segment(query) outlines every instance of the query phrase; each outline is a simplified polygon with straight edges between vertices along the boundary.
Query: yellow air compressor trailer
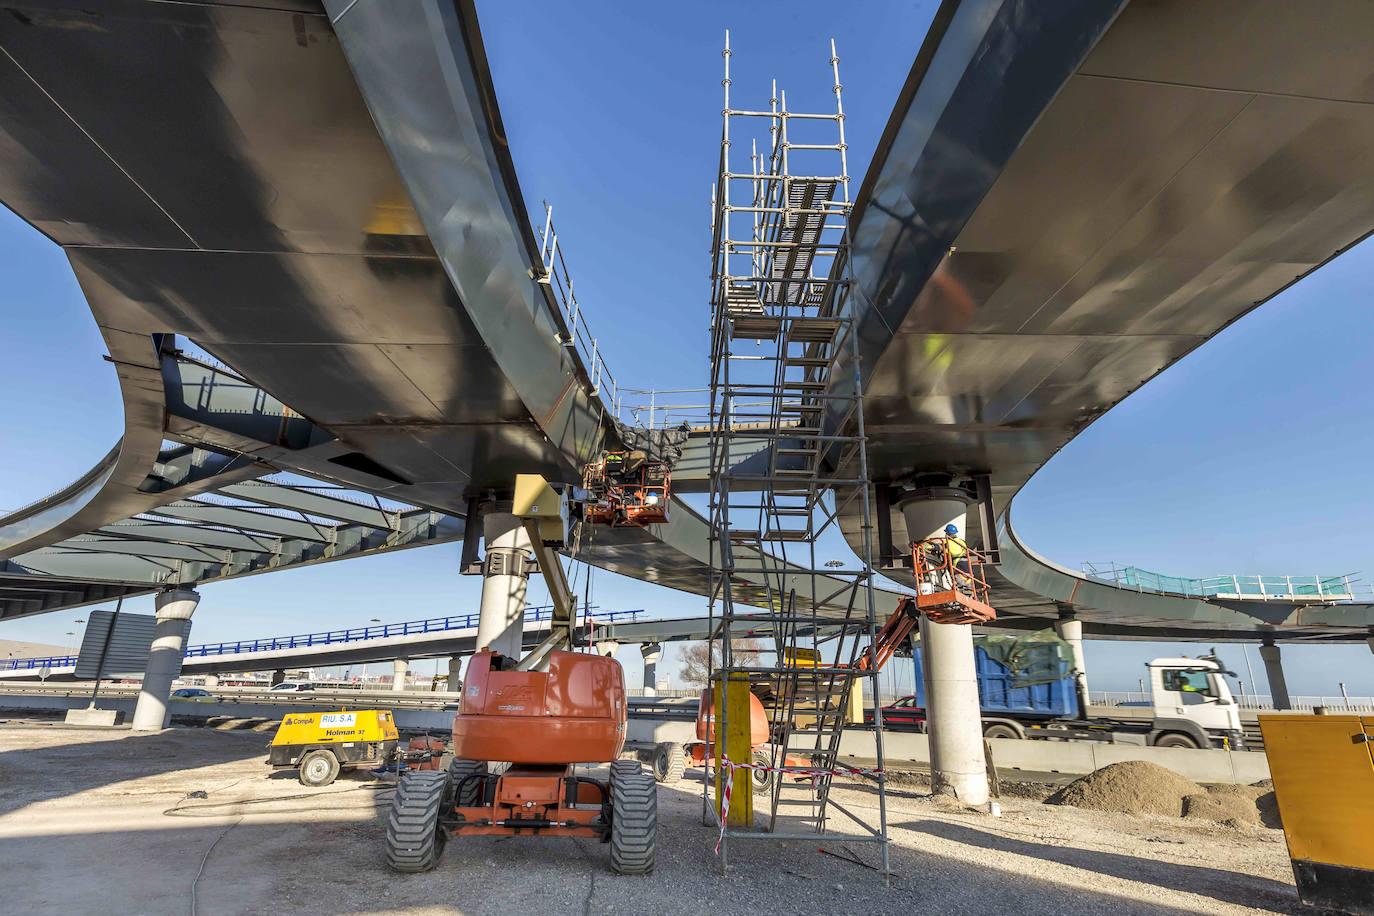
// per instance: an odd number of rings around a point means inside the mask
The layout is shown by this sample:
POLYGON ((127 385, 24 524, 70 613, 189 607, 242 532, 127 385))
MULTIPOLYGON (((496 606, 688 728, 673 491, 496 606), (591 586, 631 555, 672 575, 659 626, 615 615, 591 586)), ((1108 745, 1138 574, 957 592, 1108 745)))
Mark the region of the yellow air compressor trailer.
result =
POLYGON ((1258 717, 1300 898, 1306 904, 1364 916, 1374 916, 1374 716, 1272 714, 1258 717))
POLYGON ((299 781, 305 785, 315 787, 331 784, 343 767, 374 767, 390 763, 396 758, 399 738, 392 713, 384 710, 356 710, 335 712, 293 713, 285 716, 269 748, 268 764, 275 768, 297 768, 299 781))

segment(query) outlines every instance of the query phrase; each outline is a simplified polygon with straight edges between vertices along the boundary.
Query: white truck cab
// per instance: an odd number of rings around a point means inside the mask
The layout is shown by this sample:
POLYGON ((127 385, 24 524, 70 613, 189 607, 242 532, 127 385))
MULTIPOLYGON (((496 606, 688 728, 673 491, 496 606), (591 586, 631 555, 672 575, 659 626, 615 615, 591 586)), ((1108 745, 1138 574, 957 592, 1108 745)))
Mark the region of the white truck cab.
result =
POLYGON ((1158 658, 1147 663, 1155 717, 1150 744, 1163 747, 1226 747, 1237 749, 1244 748, 1243 730, 1238 707, 1226 681, 1227 672, 1214 655, 1195 658, 1158 658))

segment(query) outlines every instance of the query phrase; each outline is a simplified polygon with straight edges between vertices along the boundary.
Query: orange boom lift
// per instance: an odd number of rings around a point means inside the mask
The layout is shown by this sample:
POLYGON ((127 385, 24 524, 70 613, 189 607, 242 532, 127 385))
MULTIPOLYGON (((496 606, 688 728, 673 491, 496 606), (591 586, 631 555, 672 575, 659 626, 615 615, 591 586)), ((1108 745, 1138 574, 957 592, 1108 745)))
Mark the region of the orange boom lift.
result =
POLYGON ((573 613, 571 594, 552 546, 561 544, 564 506, 559 495, 536 475, 518 475, 514 513, 524 519, 555 605, 552 637, 520 661, 484 649, 470 658, 460 706, 452 726, 453 761, 448 770, 406 772, 398 786, 386 830, 386 855, 391 868, 404 873, 432 870, 449 838, 477 835, 592 837, 610 844, 611 868, 622 874, 648 874, 654 867, 658 786, 638 761, 617 761, 626 737, 626 700, 622 667, 612 658, 561 650, 571 644, 573 613), (578 764, 598 764, 611 760, 608 779, 578 771, 578 764))

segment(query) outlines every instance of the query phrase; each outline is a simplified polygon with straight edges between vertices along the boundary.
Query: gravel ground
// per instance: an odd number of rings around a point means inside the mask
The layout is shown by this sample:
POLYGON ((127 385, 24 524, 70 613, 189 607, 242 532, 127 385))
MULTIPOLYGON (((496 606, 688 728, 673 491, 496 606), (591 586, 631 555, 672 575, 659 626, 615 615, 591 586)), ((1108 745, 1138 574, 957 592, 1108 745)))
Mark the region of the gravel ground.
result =
MULTIPOLYGON (((896 780, 888 795, 893 878, 887 885, 875 872, 817 852, 819 845, 842 851, 842 840, 735 843, 726 876, 713 853, 714 831, 702 826, 699 782, 661 788, 657 871, 647 879, 612 875, 606 847, 588 839, 474 838, 451 842, 437 871, 399 877, 385 870, 380 845, 390 791, 366 775, 346 775, 327 789, 305 790, 290 773, 271 773, 264 764, 267 735, 185 728, 140 737, 123 730, 84 730, 45 725, 0 725, 0 849, 6 910, 30 915, 69 912, 175 914, 194 912, 207 915, 275 912, 298 914, 625 913, 1004 913, 1234 913, 1299 911, 1281 831, 1043 805, 1041 786, 1002 800, 1003 817, 996 818, 929 797, 919 778, 896 780)), ((874 811, 877 797, 862 789, 842 789, 834 796, 851 811, 874 811)), ((875 862, 873 846, 850 844, 859 857, 875 862)))

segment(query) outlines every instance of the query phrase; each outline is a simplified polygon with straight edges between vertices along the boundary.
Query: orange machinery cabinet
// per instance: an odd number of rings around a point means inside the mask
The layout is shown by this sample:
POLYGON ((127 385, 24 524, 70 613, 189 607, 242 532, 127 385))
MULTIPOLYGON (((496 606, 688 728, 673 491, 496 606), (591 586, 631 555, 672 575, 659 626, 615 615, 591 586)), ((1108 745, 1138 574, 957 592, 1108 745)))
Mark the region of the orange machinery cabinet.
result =
POLYGON ((1374 916, 1374 716, 1272 714, 1258 717, 1300 898, 1306 904, 1364 916, 1374 916))
POLYGON ((613 658, 559 651, 551 652, 547 672, 500 670, 515 661, 485 650, 472 656, 466 676, 460 710, 453 723, 453 754, 461 759, 540 764, 600 763, 617 759, 625 741, 626 705, 623 670, 613 658))

